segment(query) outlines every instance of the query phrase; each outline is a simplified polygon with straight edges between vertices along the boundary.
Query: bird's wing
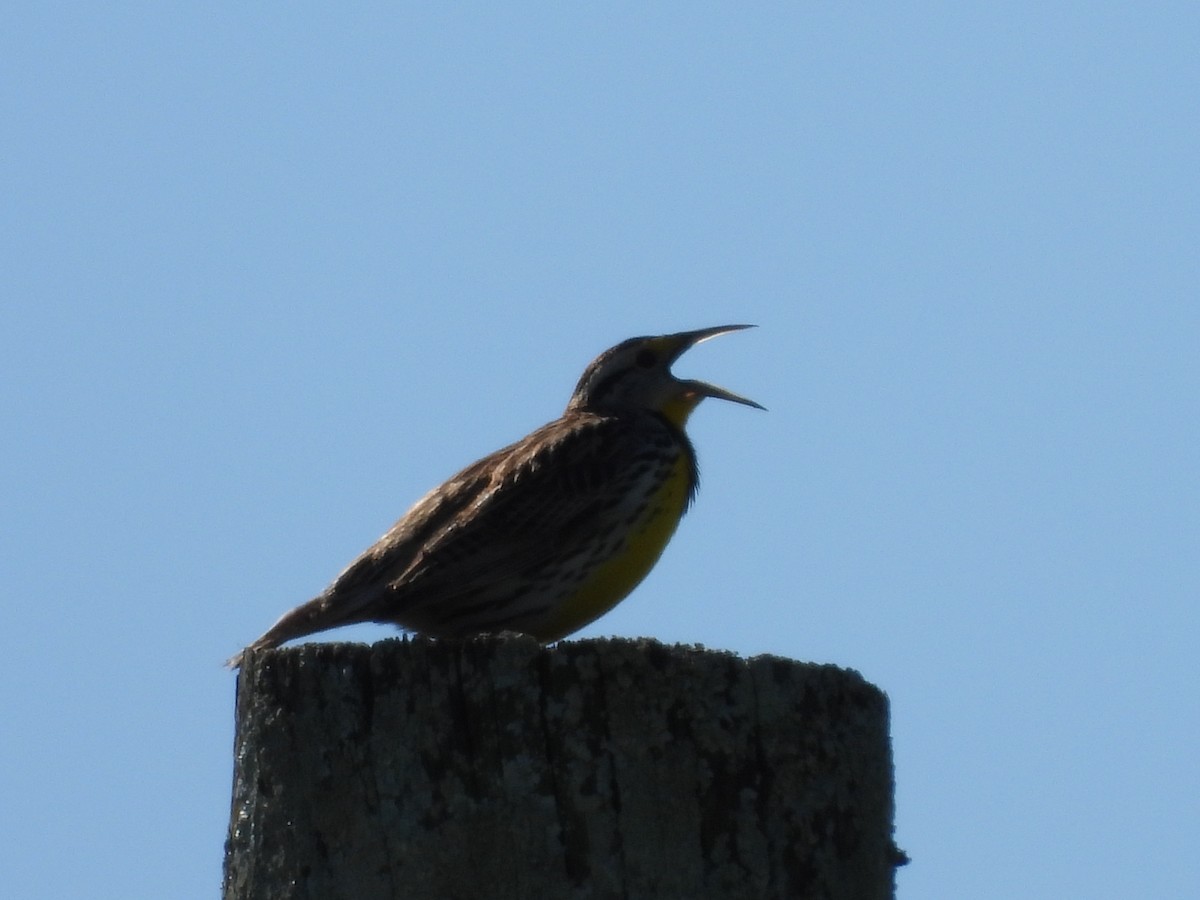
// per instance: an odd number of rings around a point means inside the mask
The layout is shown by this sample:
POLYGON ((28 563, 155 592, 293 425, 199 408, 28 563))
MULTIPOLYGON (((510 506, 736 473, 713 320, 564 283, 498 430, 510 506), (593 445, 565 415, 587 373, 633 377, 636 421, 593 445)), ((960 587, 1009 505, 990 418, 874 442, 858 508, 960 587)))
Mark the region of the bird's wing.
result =
POLYGON ((480 462, 491 478, 460 511, 432 532, 402 572, 389 582, 389 591, 378 598, 377 619, 417 627, 453 617, 453 609, 464 600, 479 606, 513 597, 546 563, 584 551, 604 524, 612 522, 614 527, 628 516, 635 501, 612 489, 613 478, 625 476, 642 446, 638 440, 630 440, 627 429, 640 426, 616 417, 587 416, 575 418, 567 428, 562 420, 536 432, 498 456, 480 462))

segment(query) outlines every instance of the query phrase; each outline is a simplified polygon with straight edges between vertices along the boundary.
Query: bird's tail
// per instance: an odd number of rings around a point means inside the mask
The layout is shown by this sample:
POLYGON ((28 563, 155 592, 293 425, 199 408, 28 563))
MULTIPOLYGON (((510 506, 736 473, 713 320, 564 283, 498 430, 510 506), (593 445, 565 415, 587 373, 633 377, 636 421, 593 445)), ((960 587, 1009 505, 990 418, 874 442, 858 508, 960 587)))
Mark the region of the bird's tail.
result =
POLYGON ((361 613, 361 608, 335 602, 329 594, 323 594, 283 614, 272 627, 240 652, 226 661, 226 666, 233 669, 241 668, 246 652, 275 648, 290 640, 339 626, 368 621, 361 613))

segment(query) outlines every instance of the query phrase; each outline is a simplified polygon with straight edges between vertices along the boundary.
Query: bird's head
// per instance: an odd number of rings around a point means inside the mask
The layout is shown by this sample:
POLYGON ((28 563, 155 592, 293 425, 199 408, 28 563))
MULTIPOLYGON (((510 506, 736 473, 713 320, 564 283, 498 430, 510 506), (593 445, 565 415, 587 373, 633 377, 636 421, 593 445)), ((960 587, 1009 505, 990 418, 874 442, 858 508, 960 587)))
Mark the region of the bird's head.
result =
POLYGON ((645 409, 660 412, 675 425, 682 427, 690 414, 704 397, 723 399, 762 409, 760 404, 719 387, 701 381, 677 379, 669 368, 686 350, 711 337, 751 327, 747 325, 727 325, 660 336, 631 338, 602 353, 585 370, 567 407, 568 412, 588 411, 601 412, 635 409, 645 409))

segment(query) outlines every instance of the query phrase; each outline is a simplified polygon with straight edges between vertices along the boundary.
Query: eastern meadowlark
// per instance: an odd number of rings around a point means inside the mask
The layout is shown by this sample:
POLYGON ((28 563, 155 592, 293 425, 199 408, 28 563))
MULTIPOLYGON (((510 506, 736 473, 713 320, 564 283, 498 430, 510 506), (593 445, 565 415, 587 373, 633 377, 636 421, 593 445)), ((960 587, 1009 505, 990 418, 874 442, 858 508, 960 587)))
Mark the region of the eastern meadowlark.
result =
MULTIPOLYGON (((459 638, 487 632, 522 631, 543 642, 558 640, 592 622, 626 597, 654 566, 696 493, 699 478, 694 451, 683 426, 703 397, 714 397, 763 409, 753 401, 704 382, 676 379, 669 368, 687 349, 709 338, 751 326, 729 325, 667 335, 629 339, 603 353, 586 368, 562 416, 519 441, 472 464, 422 498, 320 595, 288 612, 246 649, 273 648, 289 640, 338 626, 369 621, 395 624, 412 632, 440 638, 459 638)), ((242 653, 228 662, 240 666, 242 653)))

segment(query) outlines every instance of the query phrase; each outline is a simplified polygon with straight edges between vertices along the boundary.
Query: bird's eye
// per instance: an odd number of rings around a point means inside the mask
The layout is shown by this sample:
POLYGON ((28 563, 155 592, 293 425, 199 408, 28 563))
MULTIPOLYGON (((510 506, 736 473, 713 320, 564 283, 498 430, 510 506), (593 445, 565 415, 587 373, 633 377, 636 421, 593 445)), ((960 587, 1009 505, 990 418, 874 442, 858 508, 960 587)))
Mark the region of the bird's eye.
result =
POLYGON ((656 364, 658 359, 657 355, 653 350, 647 349, 642 349, 636 356, 635 361, 638 366, 644 368, 651 368, 656 364))

